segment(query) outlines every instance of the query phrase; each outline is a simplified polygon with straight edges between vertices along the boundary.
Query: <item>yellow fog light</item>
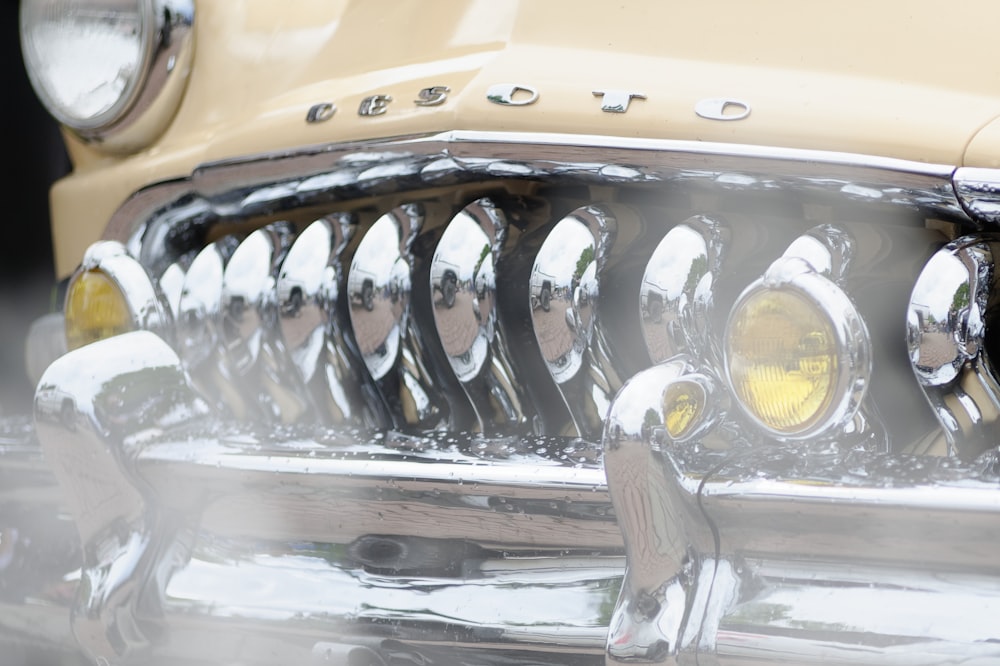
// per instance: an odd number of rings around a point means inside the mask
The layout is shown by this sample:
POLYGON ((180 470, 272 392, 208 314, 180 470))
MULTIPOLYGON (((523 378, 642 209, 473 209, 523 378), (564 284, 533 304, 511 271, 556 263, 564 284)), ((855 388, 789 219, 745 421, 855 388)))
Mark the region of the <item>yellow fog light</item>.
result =
POLYGON ((88 250, 81 267, 70 282, 65 303, 65 321, 67 348, 71 350, 105 338, 138 329, 150 330, 162 335, 169 331, 171 319, 162 297, 140 264, 129 256, 121 244, 109 240, 93 244, 88 250))
POLYGON ((701 424, 706 405, 706 393, 704 388, 696 382, 683 380, 672 383, 664 393, 663 404, 664 423, 670 437, 674 440, 682 440, 701 424))
POLYGON ((78 274, 72 282, 67 293, 65 312, 66 337, 68 349, 75 349, 93 342, 133 330, 133 317, 123 293, 109 277, 96 270, 87 270, 78 274))
POLYGON ((772 435, 790 439, 818 436, 844 425, 854 417, 867 386, 870 370, 868 333, 853 304, 837 285, 814 271, 803 261, 793 258, 783 258, 774 263, 765 276, 742 294, 731 312, 725 338, 726 370, 732 391, 745 412, 772 435))

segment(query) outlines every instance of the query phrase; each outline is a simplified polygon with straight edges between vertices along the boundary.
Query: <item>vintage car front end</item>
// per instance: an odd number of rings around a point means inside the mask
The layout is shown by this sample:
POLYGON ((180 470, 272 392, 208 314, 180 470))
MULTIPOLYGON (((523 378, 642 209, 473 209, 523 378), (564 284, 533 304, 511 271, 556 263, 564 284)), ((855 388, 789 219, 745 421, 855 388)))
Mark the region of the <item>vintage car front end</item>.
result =
MULTIPOLYGON (((38 94, 64 126, 75 171, 52 188, 56 264, 66 294, 57 327, 37 327, 31 358, 66 343, 37 380, 34 421, 7 419, 0 441, 0 640, 21 663, 206 664, 990 663, 1000 659, 999 473, 996 448, 1000 387, 993 364, 1000 141, 1000 66, 959 67, 926 46, 942 30, 935 7, 895 4, 842 15, 772 2, 578 6, 573 3, 271 2, 22 0, 22 42, 38 94)), ((963 25, 971 49, 990 42, 990 20, 963 25)))

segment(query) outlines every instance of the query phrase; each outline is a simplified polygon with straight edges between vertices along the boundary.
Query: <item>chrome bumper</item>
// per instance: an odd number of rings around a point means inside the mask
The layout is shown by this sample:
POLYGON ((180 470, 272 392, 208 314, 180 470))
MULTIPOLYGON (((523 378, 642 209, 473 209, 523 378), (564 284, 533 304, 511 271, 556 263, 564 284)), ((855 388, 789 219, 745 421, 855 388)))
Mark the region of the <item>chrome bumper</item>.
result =
MULTIPOLYGON (((5 634, 51 640, 69 650, 69 618, 75 640, 91 657, 112 663, 327 663, 470 661, 477 663, 682 663, 711 656, 714 663, 978 663, 1000 658, 994 616, 1000 605, 997 471, 982 459, 977 469, 953 460, 873 454, 829 444, 722 452, 673 442, 644 416, 659 407, 669 383, 685 377, 686 363, 670 360, 630 379, 611 408, 604 439, 609 494, 601 464, 578 440, 433 436, 290 428, 275 433, 217 423, 190 387, 173 351, 154 335, 140 331, 86 347, 57 361, 44 376, 36 397, 36 424, 44 455, 63 488, 83 545, 82 575, 71 610, 65 593, 76 584, 67 563, 47 570, 61 594, 8 607, 2 619, 5 634), (630 568, 623 579, 625 560, 616 515, 625 539, 630 568)), ((23 488, 4 490, 10 502, 39 504, 54 514, 61 498, 48 477, 37 492, 45 468, 26 442, 19 458, 9 444, 2 469, 30 471, 23 488)))
POLYGON ((308 663, 312 653, 352 646, 391 661, 400 654, 432 655, 438 650, 474 650, 488 661, 546 660, 561 663, 601 662, 608 623, 624 569, 621 540, 594 450, 571 449, 568 441, 405 436, 400 434, 291 428, 266 434, 213 422, 188 384, 173 351, 151 333, 134 333, 89 346, 58 360, 43 377, 36 398, 37 427, 45 455, 70 497, 69 505, 84 545, 83 575, 71 619, 76 638, 87 653, 110 662, 209 658, 218 662, 308 663))

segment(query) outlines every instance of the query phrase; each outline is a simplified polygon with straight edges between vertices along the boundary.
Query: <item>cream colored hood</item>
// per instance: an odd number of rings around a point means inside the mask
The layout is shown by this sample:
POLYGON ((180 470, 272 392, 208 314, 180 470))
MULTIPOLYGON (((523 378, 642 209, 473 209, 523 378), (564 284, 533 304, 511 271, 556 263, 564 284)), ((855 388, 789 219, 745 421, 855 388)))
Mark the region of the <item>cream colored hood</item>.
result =
POLYGON ((810 3, 776 0, 585 2, 566 0, 295 0, 204 0, 197 5, 194 67, 181 108, 166 133, 151 148, 130 157, 109 157, 70 141, 78 173, 57 185, 52 196, 58 270, 63 275, 74 268, 86 244, 99 237, 108 217, 130 193, 152 182, 187 175, 200 163, 308 145, 457 129, 574 133, 769 145, 872 154, 934 163, 994 165, 1000 133, 988 126, 1000 115, 1000 59, 990 56, 997 5, 991 0, 963 3, 960 10, 925 1, 810 3), (725 98, 745 101, 751 114, 739 121, 708 120, 694 113, 700 100, 725 98), (497 83, 536 89, 538 100, 527 106, 503 106, 490 101, 486 92, 497 83), (639 94, 624 113, 606 113, 595 90, 639 94), (420 89, 447 86, 448 98, 438 106, 416 105, 420 89), (373 95, 391 96, 382 115, 359 116, 359 104, 373 95), (308 109, 325 102, 338 110, 325 122, 306 123, 308 109))

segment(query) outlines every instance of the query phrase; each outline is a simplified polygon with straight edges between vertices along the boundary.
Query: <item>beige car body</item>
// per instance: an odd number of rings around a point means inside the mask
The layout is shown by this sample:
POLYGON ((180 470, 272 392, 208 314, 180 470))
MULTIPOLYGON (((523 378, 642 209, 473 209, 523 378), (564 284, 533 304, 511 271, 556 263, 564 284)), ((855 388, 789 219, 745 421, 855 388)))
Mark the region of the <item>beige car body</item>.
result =
POLYGON ((52 220, 57 274, 64 278, 76 268, 87 245, 103 236, 109 218, 134 192, 153 183, 189 175, 200 164, 315 145, 454 130, 563 133, 762 145, 854 153, 957 166, 1000 166, 1000 60, 983 58, 976 48, 993 42, 995 4, 987 0, 962 4, 960 15, 930 2, 847 3, 834 7, 785 0, 585 3, 562 0, 524 2, 485 0, 301 0, 287 4, 265 0, 205 0, 196 6, 194 58, 182 103, 165 132, 143 151, 118 155, 66 133, 75 171, 52 188, 52 220), (693 109, 702 99, 744 100, 752 112, 738 122, 700 118, 693 109), (487 88, 500 82, 532 87, 539 95, 535 104, 503 107, 487 100, 487 88), (602 113, 600 90, 640 93, 624 113, 602 113), (417 92, 432 85, 451 89, 444 104, 416 106, 417 92), (392 96, 383 115, 359 116, 359 104, 372 94, 392 96), (308 109, 319 103, 334 103, 338 111, 324 123, 306 123, 308 109))

